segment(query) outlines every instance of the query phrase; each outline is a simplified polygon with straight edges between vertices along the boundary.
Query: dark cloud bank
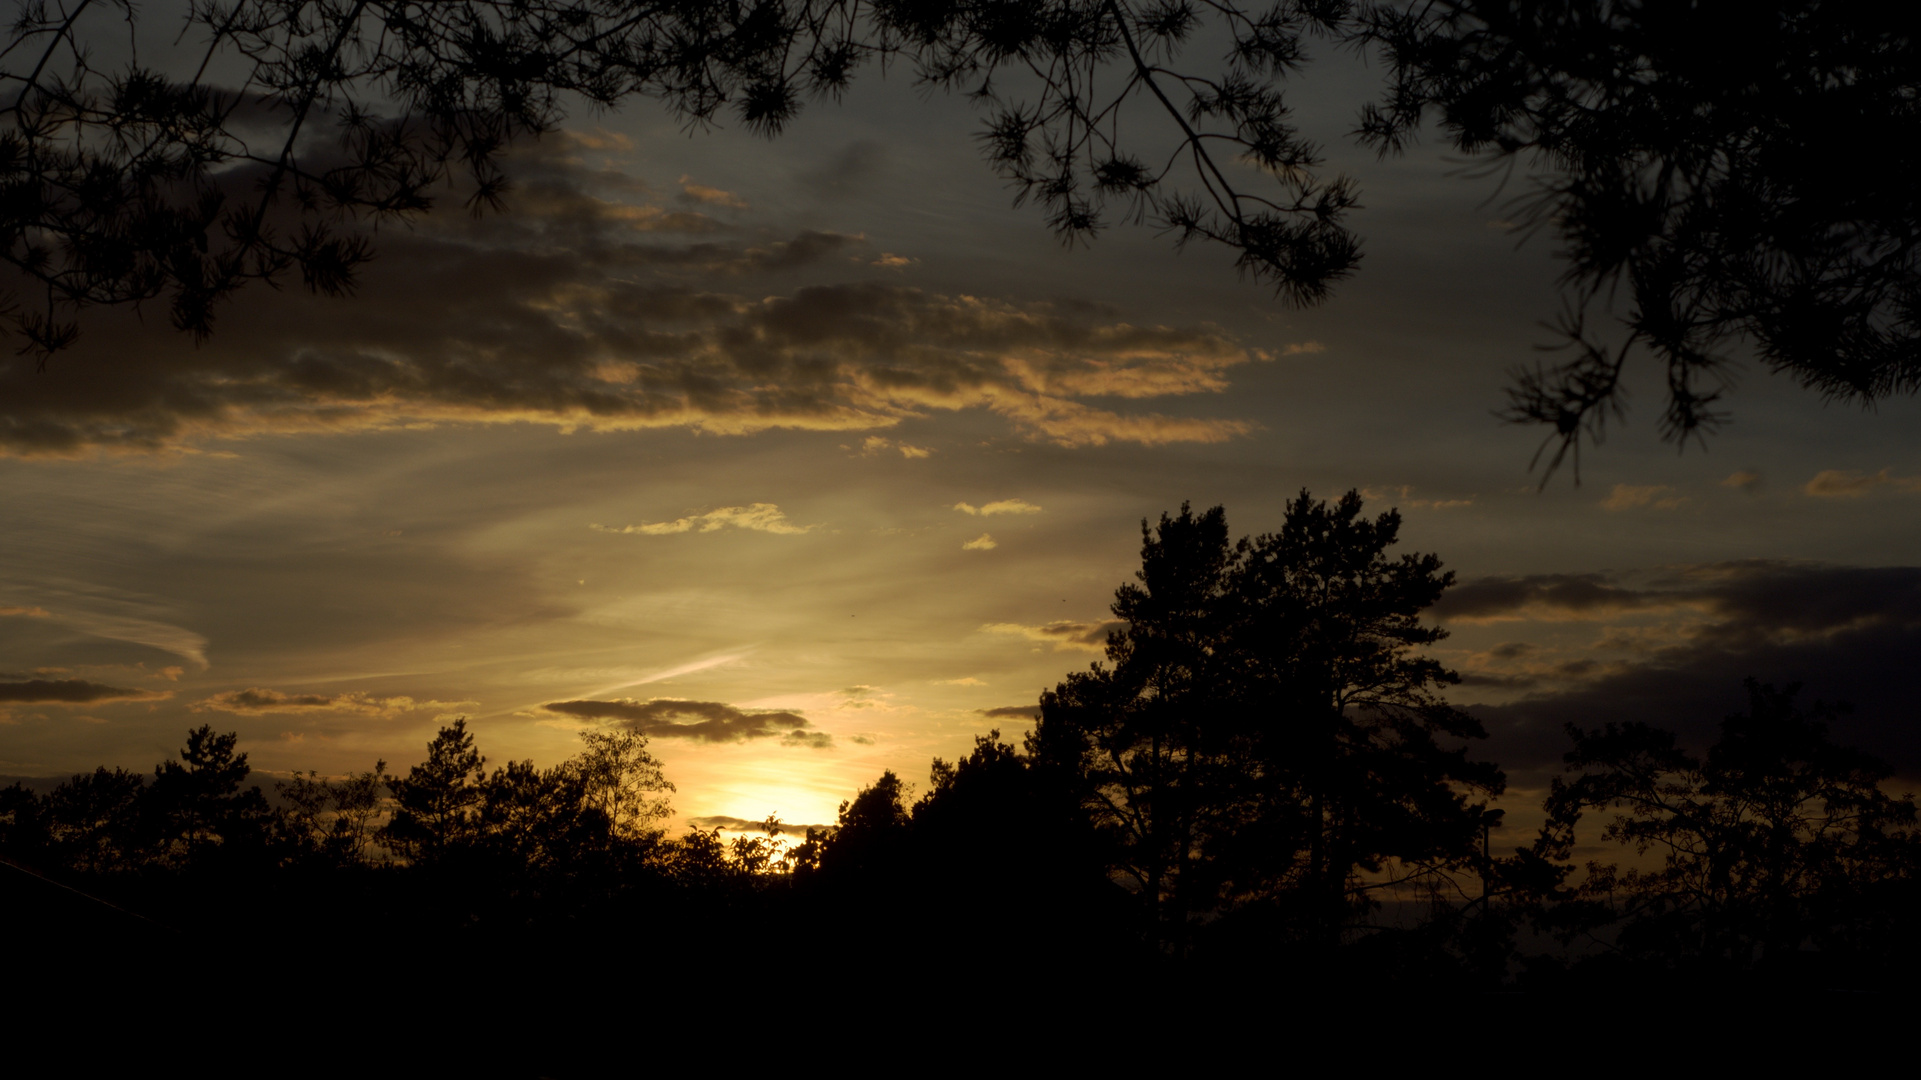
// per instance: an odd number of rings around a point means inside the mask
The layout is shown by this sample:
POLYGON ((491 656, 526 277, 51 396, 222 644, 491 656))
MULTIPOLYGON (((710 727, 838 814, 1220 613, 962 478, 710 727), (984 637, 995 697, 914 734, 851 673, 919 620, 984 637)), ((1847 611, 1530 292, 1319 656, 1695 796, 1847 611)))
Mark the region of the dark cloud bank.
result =
POLYGON ((742 742, 753 739, 778 737, 783 745, 825 748, 832 746, 832 736, 816 730, 798 713, 780 710, 745 710, 725 703, 670 699, 636 700, 618 699, 609 701, 579 700, 546 703, 543 709, 582 719, 612 721, 617 725, 650 737, 683 738, 712 743, 742 742))
POLYGON ((1751 561, 1686 568, 1647 588, 1629 588, 1596 576, 1544 576, 1469 582, 1436 610, 1440 619, 1488 619, 1523 610, 1569 615, 1690 607, 1701 613, 1676 644, 1656 647, 1585 682, 1500 705, 1470 705, 1491 731, 1487 753, 1515 771, 1556 767, 1567 745, 1563 724, 1591 727, 1609 721, 1642 721, 1675 730, 1697 749, 1712 740, 1722 718, 1747 706, 1741 680, 1750 677, 1779 686, 1803 684, 1801 701, 1848 701, 1855 711, 1834 724, 1834 736, 1890 760, 1904 777, 1921 777, 1921 698, 1915 693, 1921 668, 1921 567, 1854 567, 1751 561))
MULTIPOLYGON (((701 829, 722 829, 747 832, 760 832, 764 830, 764 821, 756 821, 725 815, 712 815, 686 818, 688 824, 701 829)), ((829 829, 833 826, 822 824, 792 824, 781 821, 778 825, 778 834, 802 837, 811 829, 829 829)))
POLYGON ((0 682, 0 703, 92 704, 109 702, 158 700, 170 697, 168 692, 115 687, 109 685, 74 679, 56 680, 31 679, 23 681, 0 682))
POLYGON ((1025 436, 1067 445, 1220 441, 1249 431, 1247 422, 1114 411, 1089 400, 1156 398, 1223 391, 1227 373, 1258 355, 1212 327, 1135 326, 1090 306, 944 295, 902 285, 858 237, 809 231, 778 237, 732 226, 704 214, 666 210, 635 180, 582 166, 565 134, 516 150, 512 164, 520 183, 506 212, 477 221, 447 212, 378 235, 378 253, 351 300, 317 299, 299 288, 252 288, 221 308, 213 337, 201 344, 133 311, 88 310, 80 343, 41 366, 36 356, 0 357, 0 456, 68 456, 101 451, 174 451, 214 439, 297 432, 345 432, 434 423, 536 423, 599 430, 674 426, 726 434, 785 428, 845 431, 889 428, 907 418, 973 407, 997 413, 1025 436), (801 286, 776 276, 802 269, 840 283, 801 286))

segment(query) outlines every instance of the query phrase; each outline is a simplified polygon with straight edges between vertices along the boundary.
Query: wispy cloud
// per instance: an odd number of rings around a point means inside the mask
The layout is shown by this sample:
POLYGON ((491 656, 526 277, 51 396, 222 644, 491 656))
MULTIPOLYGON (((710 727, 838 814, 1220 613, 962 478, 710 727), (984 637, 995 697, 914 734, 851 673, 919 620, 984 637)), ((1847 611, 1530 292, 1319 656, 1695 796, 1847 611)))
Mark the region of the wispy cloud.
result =
POLYGON ((990 502, 978 507, 965 502, 954 504, 953 509, 972 516, 989 516, 1010 514, 1019 515, 1042 513, 1042 507, 1016 498, 990 502))
POLYGON ((442 711, 479 705, 477 701, 451 701, 420 700, 407 696, 378 697, 358 692, 331 694, 292 694, 270 688, 250 687, 245 689, 223 692, 194 704, 195 711, 216 710, 246 715, 252 714, 345 713, 364 715, 390 716, 426 710, 442 711))
POLYGON ((709 533, 729 528, 789 535, 806 533, 818 529, 818 525, 796 525, 788 521, 784 513, 773 503, 756 503, 746 506, 726 507, 669 521, 617 527, 598 524, 589 525, 592 530, 616 534, 669 535, 693 532, 709 533))
POLYGON ((964 542, 961 546, 963 550, 974 551, 984 551, 996 549, 999 545, 989 533, 983 533, 977 538, 964 542))
POLYGON ((649 673, 641 678, 630 679, 589 692, 584 696, 591 698, 598 698, 627 688, 664 681, 684 675, 712 669, 739 661, 751 654, 752 648, 746 648, 709 656, 649 673))
POLYGON ((737 194, 709 186, 693 183, 691 175, 682 175, 678 182, 681 189, 680 198, 684 201, 698 204, 715 206, 733 209, 746 209, 748 204, 737 194))
POLYGON ((46 609, 38 606, 28 606, 0 605, 0 616, 47 618, 51 615, 46 609))
POLYGON ((1608 497, 1600 503, 1603 509, 1616 512, 1645 507, 1656 509, 1671 509, 1679 507, 1687 501, 1686 497, 1675 495, 1672 487, 1664 485, 1641 485, 1615 484, 1608 497))
MULTIPOLYGON (((208 666, 205 653, 208 643, 206 637, 173 621, 179 618, 176 601, 88 581, 40 578, 11 591, 40 602, 14 605, 16 615, 43 619, 88 636, 142 646, 183 658, 203 670, 208 666)), ((5 391, 0 389, 0 402, 5 401, 5 391)), ((0 418, 0 430, 6 422, 0 418)), ((0 403, 0 413, 7 407, 0 403)))
POLYGON ((863 456, 871 456, 886 450, 896 450, 904 457, 910 459, 924 459, 929 457, 935 452, 930 448, 895 441, 885 436, 867 436, 862 442, 860 451, 863 456))
POLYGON ((1804 486, 1804 494, 1819 497, 1854 497, 1864 495, 1877 488, 1887 487, 1906 492, 1921 491, 1921 477, 1902 477, 1893 475, 1890 469, 1885 468, 1876 473, 1870 474, 1841 470, 1826 470, 1819 473, 1804 486))
POLYGON ((1017 635, 1030 640, 1052 644, 1059 650, 1103 651, 1110 631, 1126 628, 1126 622, 1112 620, 1095 622, 1068 620, 1057 620, 1039 625, 1011 623, 992 623, 981 626, 983 632, 1017 635))
POLYGON ((1742 470, 1731 474, 1720 482, 1720 486, 1731 488, 1747 493, 1752 494, 1758 491, 1762 485, 1763 479, 1759 472, 1751 470, 1742 470))
POLYGON ((1412 498, 1414 489, 1412 485, 1365 486, 1359 491, 1368 502, 1387 502, 1419 509, 1457 509, 1474 505, 1474 497, 1454 498, 1412 498))

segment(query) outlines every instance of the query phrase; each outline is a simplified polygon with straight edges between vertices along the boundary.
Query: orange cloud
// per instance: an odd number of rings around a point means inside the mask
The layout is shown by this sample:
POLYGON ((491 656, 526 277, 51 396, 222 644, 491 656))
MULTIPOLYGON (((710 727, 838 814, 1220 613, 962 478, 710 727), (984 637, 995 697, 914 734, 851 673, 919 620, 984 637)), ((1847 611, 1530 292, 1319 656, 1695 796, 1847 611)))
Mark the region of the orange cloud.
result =
POLYGON ((1911 492, 1921 491, 1921 477, 1900 477, 1892 475, 1891 470, 1884 468, 1877 473, 1869 474, 1840 470, 1826 470, 1819 473, 1804 486, 1804 493, 1815 497, 1856 497, 1880 487, 1890 487, 1898 491, 1911 492))
POLYGON ((618 527, 594 524, 590 528, 599 531, 618 534, 669 535, 695 531, 707 533, 730 528, 787 535, 807 533, 817 529, 818 525, 797 526, 789 522, 776 504, 755 503, 748 506, 725 507, 671 521, 618 527))
POLYGON ((1603 509, 1615 512, 1644 507, 1659 509, 1675 509, 1688 501, 1686 497, 1671 494, 1675 489, 1665 485, 1651 485, 1643 486, 1616 484, 1609 495, 1601 504, 1603 509))

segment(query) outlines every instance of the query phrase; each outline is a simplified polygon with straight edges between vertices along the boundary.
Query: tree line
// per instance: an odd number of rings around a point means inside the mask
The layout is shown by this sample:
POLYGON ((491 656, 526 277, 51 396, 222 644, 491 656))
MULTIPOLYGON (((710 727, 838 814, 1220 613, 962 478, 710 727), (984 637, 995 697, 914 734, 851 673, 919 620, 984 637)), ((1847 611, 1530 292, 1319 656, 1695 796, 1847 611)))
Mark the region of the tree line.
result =
POLYGON ((104 766, 40 795, 19 783, 0 791, 0 853, 17 868, 76 890, 46 908, 51 957, 117 942, 241 935, 295 950, 381 942, 412 951, 445 949, 588 969, 605 955, 641 956, 661 970, 719 971, 764 963, 769 949, 807 970, 884 971, 929 955, 976 979, 1151 972, 1164 985, 1265 971, 1291 977, 1547 992, 1644 984, 1888 989, 1920 954, 1911 913, 1921 896, 1921 837, 1912 796, 1889 794, 1890 767, 1828 737, 1835 708, 1750 680, 1747 703, 1703 750, 1631 717, 1568 731, 1569 747, 1532 842, 1495 850, 1505 775, 1473 750, 1486 731, 1441 694, 1459 678, 1420 651, 1446 633, 1420 619, 1453 580, 1432 554, 1391 555, 1401 519, 1392 511, 1370 519, 1353 491, 1330 505, 1301 493, 1276 534, 1233 540, 1220 507, 1143 522, 1142 569, 1116 592, 1106 658, 1041 696, 1036 724, 1017 746, 991 731, 956 761, 934 760, 922 795, 890 770, 841 805, 836 824, 785 844, 778 819, 729 841, 716 829, 666 834, 672 785, 641 734, 588 730, 579 755, 547 769, 522 760, 489 767, 463 719, 442 728, 403 776, 385 765, 341 779, 302 774, 278 784, 277 806, 255 785, 235 734, 201 726, 150 776, 104 766), (60 914, 98 902, 125 917, 101 923, 60 914))

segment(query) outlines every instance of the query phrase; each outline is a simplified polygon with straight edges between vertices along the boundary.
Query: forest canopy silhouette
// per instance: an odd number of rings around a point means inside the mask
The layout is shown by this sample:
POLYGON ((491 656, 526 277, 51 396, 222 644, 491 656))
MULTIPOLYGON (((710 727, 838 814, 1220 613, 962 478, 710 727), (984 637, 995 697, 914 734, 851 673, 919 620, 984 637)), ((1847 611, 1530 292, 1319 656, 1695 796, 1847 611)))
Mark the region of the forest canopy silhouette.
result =
POLYGON ((920 85, 968 95, 984 112, 977 136, 991 167, 1070 244, 1126 221, 1158 225, 1182 243, 1218 244, 1288 305, 1316 305, 1360 267, 1359 191, 1351 177, 1325 174, 1321 151, 1293 122, 1284 90, 1314 79, 1313 54, 1350 49, 1382 63, 1385 84, 1374 100, 1354 102, 1354 136, 1391 155, 1430 129, 1488 171, 1511 174, 1512 216, 1524 230, 1555 232, 1567 308, 1557 332, 1562 358, 1517 373, 1505 417, 1546 428, 1555 464, 1622 413, 1628 358, 1643 351, 1665 370, 1664 433, 1679 440, 1714 430, 1729 375, 1746 354, 1831 399, 1865 403, 1917 390, 1915 208, 1909 177, 1916 119, 1915 17, 1902 7, 1861 2, 1656 4, 1287 0, 1261 7, 1220 0, 987 0, 971 3, 823 0, 638 5, 587 0, 464 0, 455 4, 261 0, 186 4, 171 52, 128 49, 146 12, 123 0, 20 5, 0 68, 0 257, 11 267, 11 331, 40 364, 78 339, 89 306, 160 305, 178 330, 204 337, 246 284, 297 281, 315 293, 346 294, 375 250, 371 224, 414 217, 449 199, 477 212, 513 211, 502 153, 581 112, 650 98, 694 128, 729 121, 774 137, 811 101, 838 97, 862 71, 889 67, 920 85))
MULTIPOLYGON (((764 928, 783 928, 781 964, 853 986, 938 955, 940 993, 994 985, 1067 986, 1146 973, 1168 993, 1281 995, 1342 984, 1544 994, 1624 989, 1893 991, 1919 957, 1911 912, 1921 896, 1921 833, 1912 796, 1892 794, 1890 766, 1830 737, 1840 706, 1801 703, 1797 689, 1749 680, 1747 710, 1726 717, 1704 747, 1628 715, 1565 731, 1563 767, 1544 799, 1545 824, 1532 839, 1502 831, 1503 769, 1480 753, 1487 732, 1444 697, 1460 677, 1423 653, 1447 634, 1427 619, 1454 581, 1434 554, 1398 553, 1399 513, 1367 516, 1356 492, 1326 503, 1301 492, 1274 533, 1234 540, 1221 507, 1143 521, 1140 571, 1115 591, 1105 658, 1040 696, 1037 722, 1017 745, 993 730, 957 761, 933 760, 922 790, 890 770, 842 802, 834 825, 808 828, 796 843, 776 817, 726 837, 718 826, 667 834, 673 785, 638 727, 586 725, 579 753, 553 766, 489 762, 464 718, 442 726, 418 763, 339 777, 298 774, 263 791, 236 736, 201 725, 151 775, 105 766, 40 793, 21 782, 0 790, 0 847, 9 893, 41 930, 34 947, 51 970, 192 941, 232 940, 291 955, 346 955, 378 940, 420 955, 469 956, 495 973, 494 998, 558 1026, 577 1022, 579 1004, 544 996, 544 986, 604 984, 611 966, 719 984, 766 959, 764 928)), ((225 979, 221 958, 204 955, 165 977, 225 979)), ((415 972, 421 994, 454 993, 459 974, 415 972)), ((317 986, 359 978, 352 967, 308 973, 317 986)))

